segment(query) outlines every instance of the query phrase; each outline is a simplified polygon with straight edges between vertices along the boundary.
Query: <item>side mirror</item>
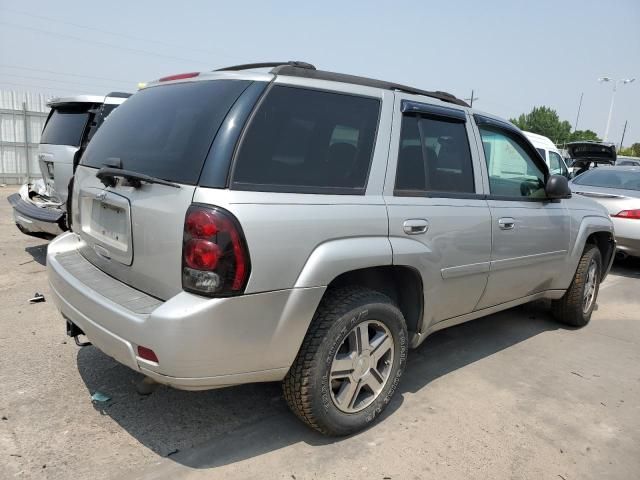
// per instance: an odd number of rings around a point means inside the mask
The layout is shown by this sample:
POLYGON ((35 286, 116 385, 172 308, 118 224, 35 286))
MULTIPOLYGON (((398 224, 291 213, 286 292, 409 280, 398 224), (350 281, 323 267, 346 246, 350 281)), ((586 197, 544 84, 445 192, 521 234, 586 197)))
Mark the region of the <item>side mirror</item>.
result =
POLYGON ((548 179, 545 186, 545 192, 548 199, 556 199, 571 198, 571 191, 566 177, 559 175, 551 175, 548 179))

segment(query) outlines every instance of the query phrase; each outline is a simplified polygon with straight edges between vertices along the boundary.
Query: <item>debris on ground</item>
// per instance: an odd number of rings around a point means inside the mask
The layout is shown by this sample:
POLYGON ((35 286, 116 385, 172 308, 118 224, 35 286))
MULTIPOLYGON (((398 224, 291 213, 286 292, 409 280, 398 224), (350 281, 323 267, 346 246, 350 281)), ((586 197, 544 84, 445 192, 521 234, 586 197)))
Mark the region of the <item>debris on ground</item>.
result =
POLYGON ((36 292, 35 292, 34 296, 31 298, 29 300, 30 303, 36 303, 45 302, 46 300, 44 295, 40 293, 36 292))
POLYGON ((94 402, 98 402, 103 403, 108 401, 112 398, 111 397, 101 392, 97 391, 91 396, 91 400, 94 402))

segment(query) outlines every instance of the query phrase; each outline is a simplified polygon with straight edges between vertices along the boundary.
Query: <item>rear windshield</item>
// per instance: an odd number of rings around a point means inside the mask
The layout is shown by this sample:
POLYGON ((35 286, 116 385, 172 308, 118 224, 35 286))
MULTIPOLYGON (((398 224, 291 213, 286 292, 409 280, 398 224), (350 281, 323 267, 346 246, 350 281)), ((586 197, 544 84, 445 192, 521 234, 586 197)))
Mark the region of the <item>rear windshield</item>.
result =
POLYGON ((89 106, 74 107, 53 108, 42 133, 40 141, 41 144, 49 144, 73 146, 80 146, 83 133, 89 117, 88 111, 89 106))
POLYGON ((640 171, 630 171, 610 169, 596 168, 581 174, 572 181, 576 184, 581 185, 623 189, 640 191, 640 171))
POLYGON ((99 168, 103 167, 106 161, 119 159, 123 169, 140 173, 179 183, 196 184, 208 151, 218 129, 233 104, 250 82, 237 80, 215 80, 165 85, 144 89, 131 97, 109 115, 108 119, 95 134, 82 158, 81 165, 99 168))

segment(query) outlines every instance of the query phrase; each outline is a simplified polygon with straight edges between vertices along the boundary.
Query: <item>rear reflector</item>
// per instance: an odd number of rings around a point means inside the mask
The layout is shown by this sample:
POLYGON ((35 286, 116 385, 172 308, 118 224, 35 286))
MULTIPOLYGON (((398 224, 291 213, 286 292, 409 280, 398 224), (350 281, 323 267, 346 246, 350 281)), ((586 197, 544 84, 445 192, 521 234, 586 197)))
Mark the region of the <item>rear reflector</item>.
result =
POLYGON ((635 209, 633 210, 624 210, 614 215, 611 216, 619 218, 636 219, 640 219, 640 209, 635 209))
POLYGON ((143 359, 157 363, 159 362, 157 356, 154 351, 146 347, 142 346, 138 346, 137 348, 138 356, 143 359))
POLYGON ((172 75, 160 78, 158 81, 161 82, 176 80, 191 78, 199 76, 199 72, 187 72, 189 73, 184 73, 172 75))

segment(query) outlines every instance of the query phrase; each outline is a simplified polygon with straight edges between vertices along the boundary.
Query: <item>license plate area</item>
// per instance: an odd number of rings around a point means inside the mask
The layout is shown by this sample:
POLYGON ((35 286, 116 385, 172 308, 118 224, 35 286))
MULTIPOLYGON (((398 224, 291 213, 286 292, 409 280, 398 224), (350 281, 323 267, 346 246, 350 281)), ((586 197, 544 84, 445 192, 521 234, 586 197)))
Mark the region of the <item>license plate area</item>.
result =
POLYGON ((114 193, 102 189, 95 192, 82 192, 80 199, 80 222, 84 239, 102 259, 117 261, 126 265, 131 265, 133 257, 131 234, 131 221, 129 199, 114 193))

